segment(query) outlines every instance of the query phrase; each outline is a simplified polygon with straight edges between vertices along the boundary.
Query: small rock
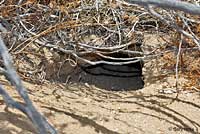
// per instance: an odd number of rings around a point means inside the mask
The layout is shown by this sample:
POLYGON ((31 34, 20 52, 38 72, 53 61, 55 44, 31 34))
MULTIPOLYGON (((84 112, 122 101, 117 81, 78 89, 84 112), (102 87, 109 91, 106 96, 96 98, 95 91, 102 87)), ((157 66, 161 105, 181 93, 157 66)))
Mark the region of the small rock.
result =
POLYGON ((176 89, 172 89, 168 88, 167 89, 163 89, 159 90, 159 93, 166 94, 170 94, 177 93, 176 89))

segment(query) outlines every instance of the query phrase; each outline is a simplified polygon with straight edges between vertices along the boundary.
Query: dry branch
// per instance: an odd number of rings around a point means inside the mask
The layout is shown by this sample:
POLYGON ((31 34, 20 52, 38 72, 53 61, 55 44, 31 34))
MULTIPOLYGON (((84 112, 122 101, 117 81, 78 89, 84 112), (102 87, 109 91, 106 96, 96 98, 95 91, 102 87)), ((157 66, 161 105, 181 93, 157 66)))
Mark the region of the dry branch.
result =
MULTIPOLYGON (((11 53, 16 56, 20 55, 24 52, 31 53, 33 49, 29 47, 34 43, 39 46, 41 51, 43 47, 48 48, 54 52, 68 55, 73 58, 67 60, 76 62, 77 60, 94 65, 104 63, 104 64, 119 65, 128 64, 145 60, 151 60, 154 58, 162 55, 169 51, 176 52, 178 51, 176 67, 176 75, 178 79, 179 68, 178 68, 181 52, 181 51, 192 50, 199 50, 196 46, 200 46, 198 31, 195 31, 200 23, 199 18, 184 13, 190 13, 196 15, 200 15, 200 7, 191 3, 175 0, 124 0, 129 3, 141 5, 145 7, 121 5, 116 3, 107 3, 106 1, 88 0, 65 2, 61 4, 55 3, 51 8, 49 4, 44 5, 36 3, 27 3, 22 0, 19 0, 18 5, 10 4, 6 0, 1 0, 0 5, 0 31, 5 35, 6 39, 4 40, 11 53), (174 49, 166 50, 164 49, 168 46, 163 46, 160 48, 151 48, 151 51, 142 51, 137 49, 138 44, 143 48, 147 47, 143 43, 144 39, 143 37, 144 33, 154 33, 151 31, 161 32, 167 35, 174 32, 174 28, 182 35, 175 39, 180 41, 177 47, 175 43, 167 44, 174 49), (183 37, 192 40, 187 47, 182 48, 183 37), (126 58, 112 56, 117 53, 123 53, 131 56, 126 58), (94 60, 92 60, 84 55, 89 55, 99 57, 94 60), (174 12, 174 10, 182 11, 184 12, 174 12), (166 31, 163 30, 164 27, 166 31)), ((52 134, 57 133, 54 129, 34 107, 26 92, 26 90, 23 86, 20 79, 17 74, 12 65, 12 62, 4 43, 0 36, 0 51, 6 69, 0 68, 0 73, 4 74, 24 100, 24 105, 17 102, 10 96, 2 86, 0 86, 0 93, 8 106, 18 109, 27 115, 36 127, 40 134, 46 134, 48 130, 52 134)), ((40 53, 38 50, 34 53, 40 53)))
POLYGON ((200 15, 200 6, 196 5, 190 3, 177 0, 124 0, 127 2, 133 4, 137 4, 145 6, 150 5, 152 5, 163 8, 164 9, 169 9, 174 10, 185 11, 183 12, 188 13, 196 15, 200 15))
POLYGON ((2 38, 0 35, 0 53, 4 63, 5 68, 6 69, 2 71, 10 83, 15 87, 19 94, 23 99, 24 103, 24 105, 20 104, 20 103, 15 101, 5 90, 2 86, 1 84, 0 87, 0 93, 3 97, 5 102, 8 107, 15 108, 21 111, 28 116, 31 121, 32 121, 34 125, 37 129, 39 133, 40 134, 46 134, 50 133, 52 134, 56 134, 56 131, 36 109, 33 105, 23 85, 12 64, 12 61, 5 44, 4 43, 2 38))

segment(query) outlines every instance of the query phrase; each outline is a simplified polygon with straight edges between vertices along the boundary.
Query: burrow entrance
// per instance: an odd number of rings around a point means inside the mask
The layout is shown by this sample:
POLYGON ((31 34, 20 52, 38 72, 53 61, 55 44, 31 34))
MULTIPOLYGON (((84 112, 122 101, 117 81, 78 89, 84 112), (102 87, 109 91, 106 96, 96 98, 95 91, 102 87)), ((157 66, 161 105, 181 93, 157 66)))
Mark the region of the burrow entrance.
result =
MULTIPOLYGON (((51 79, 55 81, 55 79, 61 82, 74 83, 80 83, 84 84, 87 83, 87 84, 96 86, 96 87, 108 90, 116 91, 131 90, 135 90, 140 89, 144 87, 143 75, 142 74, 143 63, 141 60, 140 62, 132 63, 131 64, 119 65, 99 64, 95 65, 83 64, 79 64, 75 67, 70 69, 70 65, 68 64, 60 70, 59 78, 51 77, 51 79)), ((122 54, 116 56, 115 54, 115 58, 120 57, 129 57, 126 55, 120 55, 122 54)), ((117 62, 121 62, 119 61, 114 61, 117 62)))

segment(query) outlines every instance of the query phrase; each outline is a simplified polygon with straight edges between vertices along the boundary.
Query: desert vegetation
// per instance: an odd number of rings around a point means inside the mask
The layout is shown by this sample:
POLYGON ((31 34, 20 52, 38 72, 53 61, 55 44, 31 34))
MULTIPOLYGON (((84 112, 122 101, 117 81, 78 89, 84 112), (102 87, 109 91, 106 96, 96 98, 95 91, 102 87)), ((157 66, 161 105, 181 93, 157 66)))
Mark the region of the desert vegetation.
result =
MULTIPOLYGON (((45 85, 49 82, 60 84, 68 85, 69 79, 68 74, 78 66, 83 65, 95 65, 104 64, 121 66, 136 63, 144 64, 145 72, 144 76, 153 73, 155 79, 162 79, 166 76, 170 76, 174 78, 174 84, 172 86, 176 91, 175 99, 179 100, 178 95, 180 91, 194 91, 199 92, 200 86, 200 64, 200 9, 199 2, 195 0, 145 0, 138 0, 39 0, 0 0, 0 41, 1 67, 0 69, 2 82, 4 82, 17 91, 20 99, 16 99, 10 92, 7 92, 6 86, 2 83, 0 87, 0 93, 6 106, 7 111, 9 107, 17 109, 27 115, 30 120, 39 134, 57 134, 57 128, 52 125, 46 119, 34 106, 29 95, 31 94, 23 84, 24 81, 39 85, 45 85), (150 70, 157 70, 156 74, 150 70), (183 77, 185 82, 180 81, 183 77)), ((106 128, 95 125, 100 129, 102 133, 115 133, 114 131, 110 131, 106 128)), ((63 111, 52 107, 50 109, 59 112, 63 111)), ((96 124, 92 120, 90 124, 96 124)), ((186 132, 192 132, 189 128, 186 132)), ((113 94, 117 96, 118 92, 113 94)), ((70 115, 70 113, 64 113, 70 115)))

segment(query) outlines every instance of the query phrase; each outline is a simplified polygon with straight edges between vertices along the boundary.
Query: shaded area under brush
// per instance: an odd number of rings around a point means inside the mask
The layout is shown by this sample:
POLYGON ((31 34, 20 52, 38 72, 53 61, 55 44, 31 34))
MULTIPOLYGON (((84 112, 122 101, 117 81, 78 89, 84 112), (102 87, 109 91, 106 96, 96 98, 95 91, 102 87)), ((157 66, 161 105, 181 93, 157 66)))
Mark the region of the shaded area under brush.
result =
POLYGON ((87 83, 91 85, 95 85, 96 87, 108 90, 116 91, 131 90, 135 90, 140 89, 144 87, 144 83, 142 73, 142 67, 143 67, 142 63, 138 62, 136 63, 134 63, 126 65, 110 65, 106 64, 90 65, 81 65, 75 68, 73 72, 70 73, 70 77, 69 82, 76 83, 80 82, 81 83, 87 83))

